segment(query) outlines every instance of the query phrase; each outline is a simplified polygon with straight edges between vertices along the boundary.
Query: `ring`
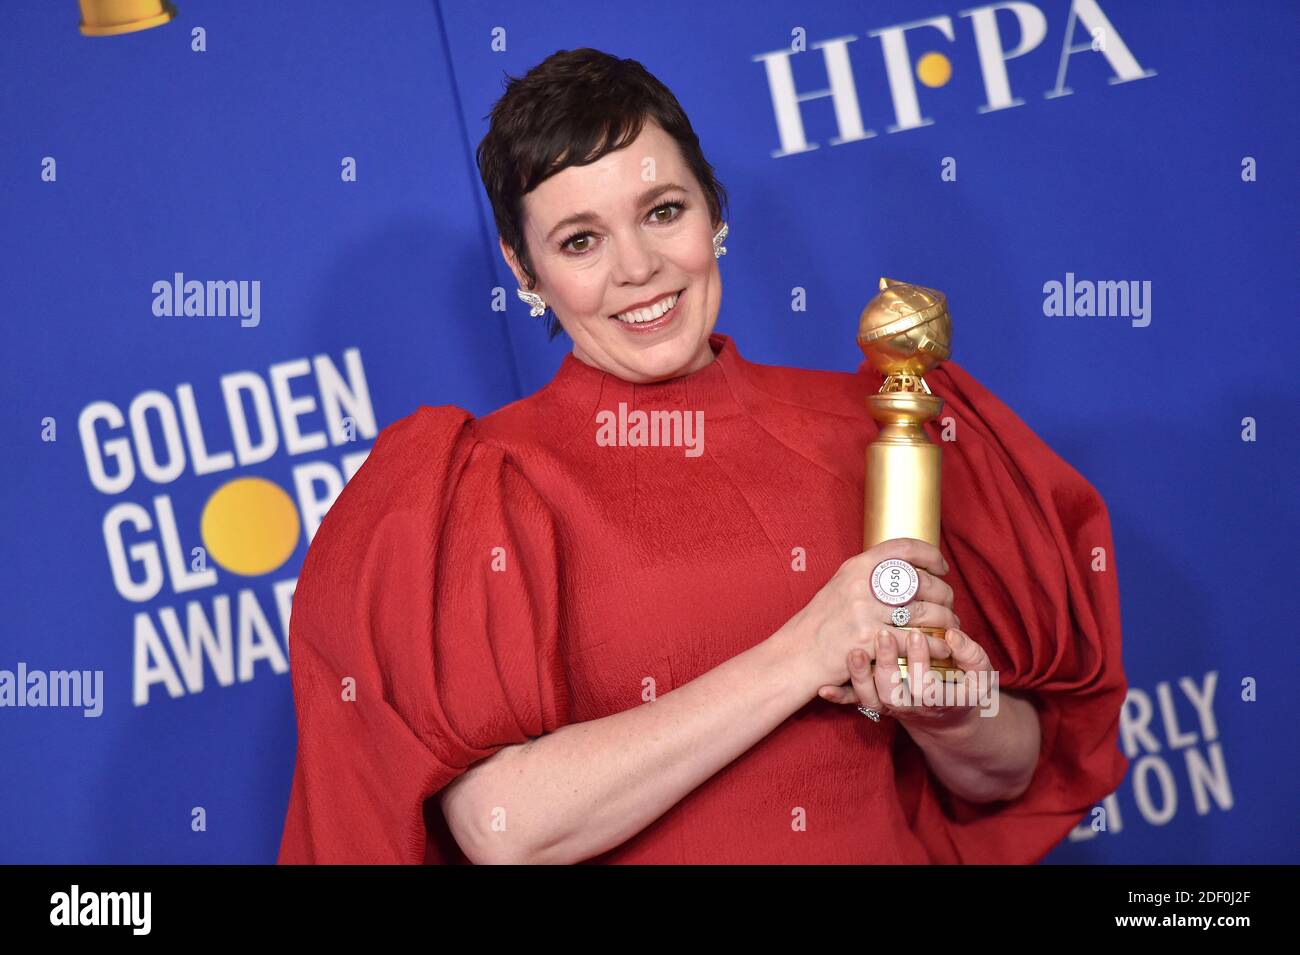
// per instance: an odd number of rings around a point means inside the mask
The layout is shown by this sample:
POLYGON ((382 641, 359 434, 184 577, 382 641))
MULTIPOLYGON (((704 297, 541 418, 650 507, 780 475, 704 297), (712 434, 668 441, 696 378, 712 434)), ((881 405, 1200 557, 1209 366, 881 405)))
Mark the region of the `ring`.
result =
POLYGON ((881 561, 874 569, 871 576, 873 592, 879 601, 888 605, 899 606, 906 604, 919 590, 919 575, 913 566, 905 560, 893 558, 881 561))
POLYGON ((878 723, 880 720, 880 715, 876 710, 860 705, 859 704, 858 710, 866 716, 878 723))
POLYGON ((906 627, 910 621, 911 617, 911 612, 909 608, 904 606, 894 608, 891 615, 892 620, 895 626, 900 627, 906 627))

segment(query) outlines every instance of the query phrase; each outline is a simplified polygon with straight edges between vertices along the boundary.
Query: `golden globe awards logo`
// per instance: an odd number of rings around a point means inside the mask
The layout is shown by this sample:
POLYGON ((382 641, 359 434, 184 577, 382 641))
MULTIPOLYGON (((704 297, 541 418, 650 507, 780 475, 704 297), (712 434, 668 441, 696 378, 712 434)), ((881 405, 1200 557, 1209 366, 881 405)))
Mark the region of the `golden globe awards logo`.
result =
POLYGON ((136 612, 133 622, 133 703, 143 706, 164 693, 173 698, 252 679, 256 674, 288 671, 288 622, 296 576, 275 578, 302 543, 309 543, 328 509, 369 453, 357 443, 377 436, 376 420, 358 348, 344 350, 341 363, 324 354, 275 363, 265 372, 231 371, 199 397, 190 383, 139 392, 124 406, 100 399, 84 406, 77 422, 90 485, 110 500, 100 523, 107 561, 116 592, 132 605, 152 604, 136 612), (178 513, 172 494, 205 495, 199 513, 178 513), (283 480, 236 472, 257 466, 264 471, 284 460, 283 480))

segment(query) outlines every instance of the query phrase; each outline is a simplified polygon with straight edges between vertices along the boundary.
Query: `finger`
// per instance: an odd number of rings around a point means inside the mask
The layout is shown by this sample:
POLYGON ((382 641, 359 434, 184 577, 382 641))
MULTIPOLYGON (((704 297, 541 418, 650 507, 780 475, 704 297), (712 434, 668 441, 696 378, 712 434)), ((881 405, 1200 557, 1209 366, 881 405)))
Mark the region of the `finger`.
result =
POLYGON ((939 577, 923 569, 918 569, 919 585, 916 600, 939 604, 950 608, 953 606, 954 592, 951 586, 939 577))
POLYGON ((873 681, 877 698, 893 709, 904 708, 909 705, 907 690, 898 661, 900 643, 896 641, 890 629, 886 628, 880 631, 878 638, 878 650, 873 681))
POLYGON ((875 655, 875 641, 872 641, 872 647, 867 651, 853 650, 849 655, 849 679, 853 688, 853 695, 859 705, 881 712, 880 696, 876 691, 875 683, 871 675, 871 657, 875 655))
POLYGON ((848 663, 852 686, 857 702, 880 713, 883 709, 880 697, 876 690, 872 669, 872 658, 876 653, 876 641, 872 640, 869 651, 850 651, 848 663))
MULTIPOLYGON (((911 627, 918 625, 915 620, 906 628, 897 627, 887 623, 884 628, 891 633, 900 657, 906 657, 908 643, 912 632, 911 627)), ((931 659, 942 658, 946 660, 952 656, 952 647, 943 637, 931 637, 926 634, 931 659)), ((930 626, 923 622, 920 626, 930 626)))
POLYGON ((839 704, 857 703, 858 699, 851 683, 842 686, 828 685, 821 687, 818 694, 820 698, 832 703, 839 704))
POLYGON ((964 686, 964 699, 968 707, 980 707, 982 698, 979 682, 978 671, 972 669, 964 671, 962 678, 962 682, 964 686))
MULTIPOLYGON (((952 628, 960 629, 960 622, 949 607, 925 601, 915 601, 906 605, 910 613, 908 627, 929 627, 945 630, 952 628)), ((932 656, 948 656, 950 652, 949 646, 942 637, 931 636, 929 650, 932 656)), ((894 608, 881 604, 880 620, 887 626, 892 626, 892 613, 894 608)))
POLYGON ((876 545, 859 556, 868 576, 877 564, 886 559, 898 558, 906 561, 914 567, 927 570, 936 575, 946 574, 950 568, 938 548, 926 541, 914 538, 901 537, 887 540, 876 545))
POLYGON ((945 638, 951 648, 953 661, 965 671, 989 671, 993 669, 990 659, 984 649, 961 630, 950 627, 945 634, 945 638))
POLYGON ((930 681, 936 676, 930 668, 930 659, 926 641, 923 639, 924 635, 918 631, 911 631, 908 636, 907 650, 908 668, 908 682, 911 693, 911 705, 920 705, 930 681))

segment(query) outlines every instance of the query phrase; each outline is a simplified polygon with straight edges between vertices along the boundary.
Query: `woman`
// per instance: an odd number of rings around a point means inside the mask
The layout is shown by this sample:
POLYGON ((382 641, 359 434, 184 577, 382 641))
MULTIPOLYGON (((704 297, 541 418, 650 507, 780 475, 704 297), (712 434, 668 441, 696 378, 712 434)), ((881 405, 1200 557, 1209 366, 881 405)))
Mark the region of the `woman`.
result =
POLYGON ((506 258, 535 314, 550 310, 574 346, 545 388, 477 421, 458 407, 425 407, 386 428, 319 528, 299 577, 289 639, 300 743, 279 862, 923 863, 1037 861, 1119 782, 1128 765, 1114 744, 1124 692, 1114 571, 1092 571, 1095 548, 1112 549, 1107 513, 1096 491, 953 361, 927 376, 959 436, 944 446, 941 548, 910 539, 887 541, 860 555, 864 448, 876 432, 862 399, 882 382, 868 366, 855 375, 754 365, 714 326, 720 309, 725 197, 676 98, 638 64, 587 49, 557 53, 505 89, 477 155, 506 258), (998 671, 998 707, 923 705, 900 692, 898 657, 923 684, 929 659, 950 658, 972 674, 998 671), (868 582, 874 566, 898 557, 918 570, 911 625, 945 628, 945 638, 910 644, 868 582), (672 423, 673 431, 636 434, 636 413, 672 423))

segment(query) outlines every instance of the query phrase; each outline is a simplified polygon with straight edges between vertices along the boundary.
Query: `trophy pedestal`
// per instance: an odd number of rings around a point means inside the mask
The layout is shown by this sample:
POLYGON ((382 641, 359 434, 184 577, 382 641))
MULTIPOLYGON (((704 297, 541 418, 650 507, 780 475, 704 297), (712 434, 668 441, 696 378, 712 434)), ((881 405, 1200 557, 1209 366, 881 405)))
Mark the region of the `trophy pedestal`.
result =
MULTIPOLYGON (((932 658, 928 667, 944 682, 962 682, 965 672, 948 657, 936 660, 932 658)), ((946 631, 942 628, 926 627, 908 627, 902 629, 919 631, 927 635, 935 637, 943 642, 946 631)), ((903 678, 909 678, 907 657, 899 655, 897 662, 903 678)))
POLYGON ((927 436, 923 425, 942 411, 942 398, 925 393, 889 392, 868 396, 868 412, 880 423, 876 440, 868 445, 865 464, 864 529, 864 550, 889 539, 907 537, 923 540, 938 547, 940 539, 940 496, 941 450, 927 436))

